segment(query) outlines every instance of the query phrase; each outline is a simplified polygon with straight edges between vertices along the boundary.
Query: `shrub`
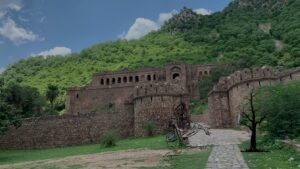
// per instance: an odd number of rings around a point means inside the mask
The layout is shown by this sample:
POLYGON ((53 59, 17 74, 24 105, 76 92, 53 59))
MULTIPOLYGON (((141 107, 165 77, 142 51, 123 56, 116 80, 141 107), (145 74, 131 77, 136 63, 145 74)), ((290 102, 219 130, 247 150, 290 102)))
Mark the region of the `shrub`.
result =
POLYGON ((103 145, 105 147, 111 147, 116 146, 116 144, 119 139, 119 134, 117 132, 113 131, 107 131, 109 132, 105 132, 102 136, 100 140, 101 145, 103 145))
POLYGON ((146 121, 143 126, 143 128, 147 134, 147 136, 152 137, 154 134, 155 126, 154 122, 150 121, 146 121))

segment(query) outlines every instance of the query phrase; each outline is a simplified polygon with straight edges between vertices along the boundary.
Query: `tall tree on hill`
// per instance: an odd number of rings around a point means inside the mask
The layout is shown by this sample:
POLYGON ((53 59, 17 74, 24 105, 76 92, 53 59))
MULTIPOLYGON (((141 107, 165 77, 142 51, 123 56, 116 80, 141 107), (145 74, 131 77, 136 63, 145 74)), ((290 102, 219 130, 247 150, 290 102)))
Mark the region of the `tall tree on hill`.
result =
POLYGON ((58 96, 59 94, 59 90, 57 86, 53 85, 49 84, 51 85, 48 85, 46 93, 46 97, 49 102, 50 102, 52 110, 53 110, 53 104, 55 100, 58 96))
POLYGON ((257 134, 257 126, 261 124, 266 118, 266 115, 261 115, 257 109, 255 104, 255 100, 256 94, 253 88, 250 93, 246 103, 243 107, 243 111, 241 113, 242 116, 241 121, 241 125, 243 125, 247 127, 251 130, 251 136, 250 147, 248 151, 252 152, 256 152, 258 151, 257 146, 257 140, 256 142, 257 134))

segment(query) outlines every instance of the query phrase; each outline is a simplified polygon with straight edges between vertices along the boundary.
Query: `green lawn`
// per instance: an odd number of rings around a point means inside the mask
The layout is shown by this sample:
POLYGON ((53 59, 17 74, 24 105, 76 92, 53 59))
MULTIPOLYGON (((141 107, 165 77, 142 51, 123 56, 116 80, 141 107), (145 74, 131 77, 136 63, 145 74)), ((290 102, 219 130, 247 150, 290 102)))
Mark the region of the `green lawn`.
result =
MULTIPOLYGON (((295 169, 299 168, 300 169, 300 155, 299 151, 298 153, 286 146, 281 147, 283 148, 272 148, 268 150, 270 152, 263 152, 255 153, 243 152, 243 155, 250 169, 295 169)), ((241 149, 245 151, 245 148, 249 146, 249 142, 246 142, 241 145, 241 149)))
POLYGON ((168 164, 171 164, 168 166, 164 166, 148 168, 141 168, 144 169, 204 169, 207 162, 209 156, 211 152, 211 147, 210 149, 201 151, 202 152, 197 152, 186 154, 188 153, 177 155, 179 156, 166 157, 162 160, 168 164))
POLYGON ((0 150, 0 164, 9 164, 13 163, 29 161, 56 158, 60 158, 68 156, 88 154, 98 153, 103 152, 120 150, 131 149, 141 148, 158 149, 166 149, 171 147, 165 142, 165 136, 156 136, 158 137, 146 138, 134 138, 122 140, 118 142, 116 147, 108 148, 103 147, 98 144, 77 146, 61 148, 48 149, 36 150, 0 150))

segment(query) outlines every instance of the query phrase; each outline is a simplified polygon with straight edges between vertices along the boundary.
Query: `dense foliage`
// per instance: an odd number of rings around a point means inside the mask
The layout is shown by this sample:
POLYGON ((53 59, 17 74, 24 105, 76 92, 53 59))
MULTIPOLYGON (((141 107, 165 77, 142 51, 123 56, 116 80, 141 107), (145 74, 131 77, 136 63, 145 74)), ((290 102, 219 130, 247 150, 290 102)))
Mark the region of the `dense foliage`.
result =
MULTIPOLYGON (((60 91, 57 101, 61 109, 63 109, 65 99, 66 89, 72 86, 81 86, 89 83, 93 73, 107 71, 111 71, 123 69, 135 69, 143 67, 158 67, 168 63, 174 62, 192 64, 217 63, 226 63, 238 65, 240 68, 267 65, 289 67, 300 66, 300 42, 298 37, 300 36, 300 0, 280 0, 275 3, 273 1, 255 0, 248 1, 242 0, 236 0, 221 12, 217 12, 211 15, 207 16, 198 15, 189 9, 185 8, 168 21, 160 30, 151 33, 141 39, 128 41, 122 40, 95 45, 79 52, 65 57, 60 56, 44 57, 29 57, 9 66, 6 70, 0 77, 7 84, 12 82, 37 88, 42 95, 45 95, 48 84, 57 85, 60 91)), ((210 86, 214 83, 218 76, 215 76, 213 81, 207 80, 210 86)), ((206 87, 205 94, 211 87, 206 87)))
POLYGON ((16 84, 10 84, 6 86, 1 85, 0 88, 0 135, 4 133, 8 128, 11 125, 18 127, 20 126, 23 118, 26 118, 35 116, 39 116, 44 113, 45 99, 41 96, 37 90, 37 89, 30 87, 20 86, 16 84))
POLYGON ((268 135, 272 138, 279 138, 283 139, 287 137, 292 139, 296 138, 300 136, 300 82, 299 81, 288 84, 262 88, 258 96, 257 103, 259 113, 266 116, 266 120, 264 126, 261 128, 266 131, 268 135))

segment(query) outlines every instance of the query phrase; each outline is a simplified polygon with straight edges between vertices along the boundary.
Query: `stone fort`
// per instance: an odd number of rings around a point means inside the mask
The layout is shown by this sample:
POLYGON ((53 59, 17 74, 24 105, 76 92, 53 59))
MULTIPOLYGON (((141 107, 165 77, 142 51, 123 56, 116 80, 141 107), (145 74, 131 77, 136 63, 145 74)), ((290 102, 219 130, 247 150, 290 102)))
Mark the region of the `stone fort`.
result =
MULTIPOLYGON (((6 135, 0 137, 0 148, 34 148, 57 147, 71 145, 98 143, 101 136, 105 131, 116 130, 122 137, 135 136, 144 136, 145 132, 142 128, 146 121, 151 121, 157 126, 155 133, 161 133, 166 131, 169 119, 173 116, 174 109, 178 104, 183 103, 188 106, 191 99, 199 98, 199 93, 197 90, 197 83, 201 80, 203 76, 210 74, 215 65, 197 65, 172 64, 157 68, 147 68, 134 71, 128 70, 93 74, 91 83, 82 87, 74 87, 67 90, 66 107, 66 113, 61 116, 47 116, 36 118, 26 119, 19 129, 11 128, 6 135)), ((190 118, 194 121, 203 122, 208 124, 214 128, 232 128, 239 125, 241 107, 252 88, 280 83, 287 83, 294 80, 300 80, 300 67, 284 71, 273 70, 271 67, 266 66, 261 68, 247 69, 235 72, 229 76, 220 78, 219 82, 215 86, 208 96, 208 109, 204 114, 190 118)))
POLYGON ((131 71, 127 70, 114 72, 100 73, 94 75, 90 84, 83 87, 70 88, 67 93, 66 110, 67 114, 76 115, 94 113, 92 112, 100 113, 104 111, 121 112, 131 116, 127 119, 123 118, 123 121, 131 122, 133 131, 130 131, 130 135, 139 136, 144 136, 143 126, 145 122, 150 121, 154 122, 157 127, 158 132, 160 133, 166 130, 168 122, 173 114, 174 107, 183 102, 188 105, 190 99, 199 97, 196 86, 201 77, 210 73, 214 65, 196 65, 172 64, 159 68, 148 68, 135 71, 131 71))

